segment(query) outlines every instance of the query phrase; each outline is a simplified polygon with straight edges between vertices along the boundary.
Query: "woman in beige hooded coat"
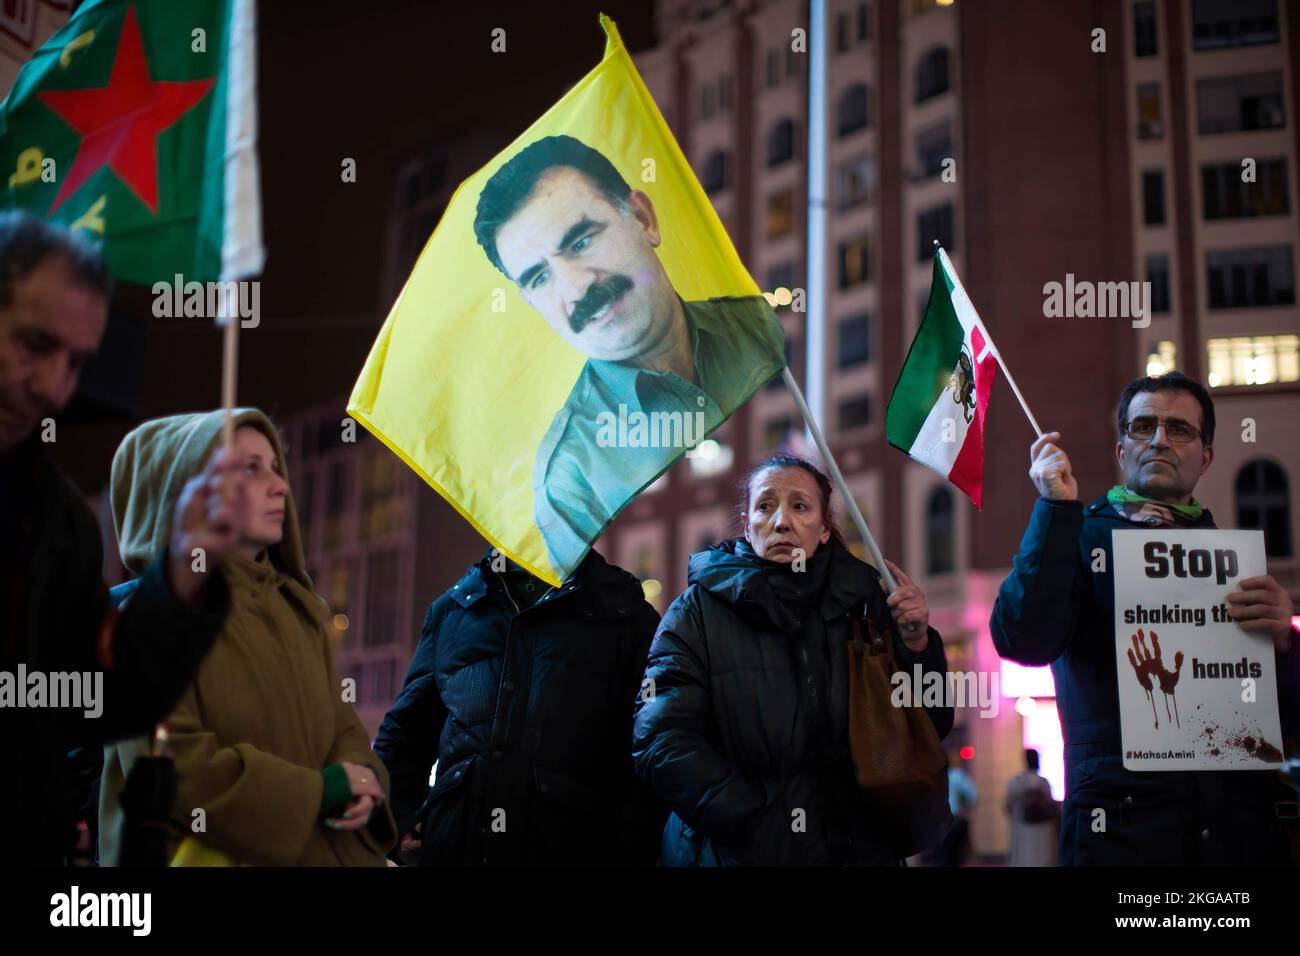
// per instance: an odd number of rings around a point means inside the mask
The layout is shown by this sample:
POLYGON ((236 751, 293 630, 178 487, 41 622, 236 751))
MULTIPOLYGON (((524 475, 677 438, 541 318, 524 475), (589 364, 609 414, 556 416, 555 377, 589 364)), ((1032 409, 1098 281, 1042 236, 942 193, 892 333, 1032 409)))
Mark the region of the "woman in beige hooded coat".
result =
MULTIPOLYGON (((386 800, 388 781, 384 764, 373 755, 367 734, 352 705, 344 700, 325 624, 328 610, 306 574, 303 547, 280 441, 274 426, 260 411, 236 411, 235 446, 248 476, 252 527, 240 547, 220 560, 231 594, 228 620, 194 681, 167 722, 178 787, 171 814, 178 831, 169 846, 175 866, 189 862, 264 865, 381 865, 397 834, 386 800)), ((199 471, 221 441, 222 412, 160 418, 141 425, 125 438, 112 463, 111 497, 122 562, 136 574, 167 541, 176 498, 188 478, 199 471)), ((100 858, 106 866, 118 862, 123 820, 120 795, 134 760, 149 750, 145 741, 129 741, 106 747, 100 804, 100 858)))

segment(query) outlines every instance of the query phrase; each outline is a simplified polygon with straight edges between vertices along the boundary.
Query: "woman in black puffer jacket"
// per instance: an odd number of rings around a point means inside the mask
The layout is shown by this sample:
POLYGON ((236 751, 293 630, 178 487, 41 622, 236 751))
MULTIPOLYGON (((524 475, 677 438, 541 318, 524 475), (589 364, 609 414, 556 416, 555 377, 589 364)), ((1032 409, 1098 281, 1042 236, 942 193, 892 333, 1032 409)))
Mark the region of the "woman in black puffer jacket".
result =
MULTIPOLYGON (((674 812, 665 827, 662 849, 664 865, 898 865, 902 855, 895 836, 873 815, 856 780, 848 743, 848 642, 852 635, 850 617, 866 614, 876 621, 896 620, 894 653, 899 670, 947 671, 941 637, 929 626, 924 594, 891 564, 900 589, 886 597, 876 571, 852 555, 833 526, 828 478, 805 460, 780 455, 763 462, 746 478, 741 538, 691 556, 688 589, 671 604, 654 638, 636 711, 633 754, 637 772, 674 812)), ((926 708, 941 739, 952 727, 951 707, 926 708)))

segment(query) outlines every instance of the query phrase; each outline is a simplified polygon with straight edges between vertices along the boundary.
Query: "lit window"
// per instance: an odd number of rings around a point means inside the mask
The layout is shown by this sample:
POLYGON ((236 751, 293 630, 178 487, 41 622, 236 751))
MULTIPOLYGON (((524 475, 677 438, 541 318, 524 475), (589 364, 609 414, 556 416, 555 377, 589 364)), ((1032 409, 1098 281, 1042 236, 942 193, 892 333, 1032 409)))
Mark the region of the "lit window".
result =
POLYGON ((869 241, 866 236, 841 243, 838 248, 838 285, 841 290, 868 281, 870 276, 869 241))
POLYGON ((1137 86, 1137 102, 1138 124, 1137 135, 1140 140, 1159 140, 1163 135, 1161 91, 1159 83, 1144 83, 1137 86))
POLYGON ((1164 340, 1158 343, 1153 351, 1148 355, 1146 365, 1146 375, 1156 377, 1176 368, 1176 347, 1172 341, 1164 340))
POLYGON ((1239 337, 1210 339, 1208 343, 1209 367, 1208 383, 1212 387, 1239 385, 1256 385, 1300 381, 1300 335, 1275 335, 1271 336, 1239 337))
POLYGON ((794 194, 791 189, 768 197, 766 205, 765 230, 765 238, 772 239, 777 238, 790 234, 794 228, 794 194))

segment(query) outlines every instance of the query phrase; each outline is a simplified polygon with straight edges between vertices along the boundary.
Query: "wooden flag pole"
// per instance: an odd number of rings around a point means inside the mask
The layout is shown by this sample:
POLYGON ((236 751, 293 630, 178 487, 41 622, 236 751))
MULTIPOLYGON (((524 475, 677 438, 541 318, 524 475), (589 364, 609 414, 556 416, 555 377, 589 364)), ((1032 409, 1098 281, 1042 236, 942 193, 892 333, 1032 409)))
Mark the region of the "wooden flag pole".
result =
POLYGON ((241 324, 237 309, 232 310, 225 307, 227 296, 222 296, 225 327, 223 333, 222 397, 223 413, 222 443, 228 451, 233 445, 234 417, 233 413, 235 401, 238 363, 238 331, 241 324))
POLYGON ((820 428, 806 402, 801 390, 787 365, 782 372, 783 380, 790 391, 820 453, 832 480, 839 489, 849 510, 852 520, 868 550, 875 566, 890 592, 897 590, 898 584, 888 567, 880 550, 835 460, 820 428))

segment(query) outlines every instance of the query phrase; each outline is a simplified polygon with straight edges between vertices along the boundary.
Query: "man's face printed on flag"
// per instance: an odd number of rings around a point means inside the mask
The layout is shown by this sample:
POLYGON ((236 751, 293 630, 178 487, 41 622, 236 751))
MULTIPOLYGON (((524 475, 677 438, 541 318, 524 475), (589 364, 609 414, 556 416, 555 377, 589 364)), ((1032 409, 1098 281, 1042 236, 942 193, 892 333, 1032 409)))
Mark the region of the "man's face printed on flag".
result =
POLYGON ((640 356, 654 353, 672 332, 675 292, 655 251, 661 240, 660 226, 648 195, 633 189, 623 208, 596 187, 585 174, 569 166, 556 166, 545 172, 518 211, 501 226, 496 236, 497 250, 506 273, 515 281, 524 299, 537 310, 560 336, 590 358, 634 362, 640 356))

